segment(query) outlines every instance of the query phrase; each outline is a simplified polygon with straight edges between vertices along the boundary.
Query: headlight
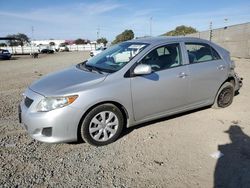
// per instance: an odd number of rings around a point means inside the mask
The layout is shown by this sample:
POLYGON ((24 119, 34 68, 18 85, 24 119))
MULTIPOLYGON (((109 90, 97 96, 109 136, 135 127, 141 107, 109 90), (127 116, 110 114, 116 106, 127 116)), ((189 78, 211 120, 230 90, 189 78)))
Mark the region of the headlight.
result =
POLYGON ((59 108, 61 108, 68 105, 72 103, 77 99, 78 95, 72 95, 74 96, 57 97, 47 97, 41 100, 37 106, 37 111, 41 112, 45 112, 53 110, 59 108))

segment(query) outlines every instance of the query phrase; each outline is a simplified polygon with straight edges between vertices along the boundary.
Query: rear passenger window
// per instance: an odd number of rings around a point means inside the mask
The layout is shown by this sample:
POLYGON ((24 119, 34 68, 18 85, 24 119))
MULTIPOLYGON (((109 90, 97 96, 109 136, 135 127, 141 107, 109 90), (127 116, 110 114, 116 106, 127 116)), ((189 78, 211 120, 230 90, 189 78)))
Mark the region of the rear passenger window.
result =
POLYGON ((196 63, 210 61, 214 60, 221 59, 219 55, 211 46, 207 44, 195 43, 185 43, 190 63, 196 63))
POLYGON ((157 71, 170 68, 176 67, 181 65, 182 64, 181 59, 180 47, 179 44, 167 44, 169 45, 162 46, 155 49, 150 52, 142 59, 141 63, 144 64, 150 65, 153 71, 157 71))

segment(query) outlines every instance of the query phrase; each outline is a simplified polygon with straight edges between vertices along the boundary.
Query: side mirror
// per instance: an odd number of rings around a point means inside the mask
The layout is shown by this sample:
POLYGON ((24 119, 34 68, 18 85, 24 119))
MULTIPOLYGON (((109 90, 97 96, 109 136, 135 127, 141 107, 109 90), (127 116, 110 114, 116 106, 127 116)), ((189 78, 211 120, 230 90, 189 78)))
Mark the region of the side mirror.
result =
POLYGON ((153 73, 152 72, 151 66, 150 65, 140 64, 139 65, 138 64, 134 70, 134 74, 137 75, 145 75, 153 73))

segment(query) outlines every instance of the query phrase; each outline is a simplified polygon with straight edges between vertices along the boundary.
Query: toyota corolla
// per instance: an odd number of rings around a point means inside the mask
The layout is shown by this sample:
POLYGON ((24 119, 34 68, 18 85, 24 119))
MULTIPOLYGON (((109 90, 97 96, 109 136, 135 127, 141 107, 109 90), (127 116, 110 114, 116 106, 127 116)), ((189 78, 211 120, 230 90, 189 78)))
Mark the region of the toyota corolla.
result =
POLYGON ((218 108, 223 108, 228 106, 232 103, 234 95, 240 89, 242 82, 234 71, 235 66, 228 51, 209 41, 196 38, 180 37, 156 37, 127 41, 111 47, 90 59, 75 66, 45 76, 28 87, 23 95, 23 99, 19 107, 19 117, 20 121, 31 137, 43 142, 54 143, 75 141, 80 138, 93 145, 106 145, 116 140, 124 129, 144 122, 190 110, 206 106, 212 106, 218 108))

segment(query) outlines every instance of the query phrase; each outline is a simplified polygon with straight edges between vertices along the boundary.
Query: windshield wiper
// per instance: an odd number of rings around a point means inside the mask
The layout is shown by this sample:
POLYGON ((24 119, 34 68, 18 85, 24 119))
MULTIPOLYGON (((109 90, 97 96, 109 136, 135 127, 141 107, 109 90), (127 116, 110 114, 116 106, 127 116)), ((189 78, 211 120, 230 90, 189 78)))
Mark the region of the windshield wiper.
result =
POLYGON ((85 62, 82 63, 77 65, 80 69, 90 72, 92 72, 92 69, 88 67, 85 66, 85 62))
POLYGON ((90 65, 87 65, 86 63, 84 64, 87 69, 91 71, 93 71, 93 70, 99 73, 99 74, 103 74, 102 70, 101 72, 102 69, 101 68, 90 65))

